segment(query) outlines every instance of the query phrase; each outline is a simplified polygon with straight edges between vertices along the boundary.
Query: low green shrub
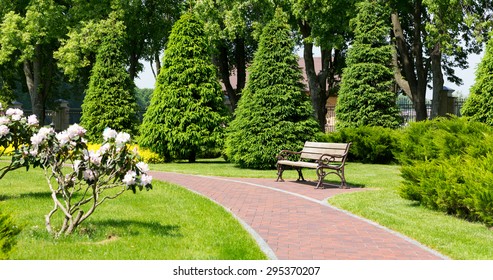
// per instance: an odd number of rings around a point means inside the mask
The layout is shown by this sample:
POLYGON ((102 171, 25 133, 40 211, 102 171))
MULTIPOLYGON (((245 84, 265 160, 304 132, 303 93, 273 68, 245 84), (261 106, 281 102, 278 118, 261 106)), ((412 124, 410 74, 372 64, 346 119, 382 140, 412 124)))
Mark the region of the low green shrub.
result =
POLYGON ((445 212, 445 213, 469 220, 482 222, 489 226, 493 226, 493 152, 487 155, 479 158, 475 158, 470 156, 455 157, 448 159, 425 162, 418 162, 414 165, 404 166, 402 169, 402 175, 404 179, 403 185, 400 190, 401 196, 407 199, 414 200, 429 208, 445 212))
POLYGON ((404 198, 416 201, 429 208, 445 212, 449 214, 469 220, 482 222, 489 226, 493 226, 493 131, 489 126, 462 118, 453 118, 449 119, 440 119, 412 124, 403 132, 402 141, 402 152, 399 157, 402 165, 401 173, 404 180, 400 189, 400 195, 404 198))
POLYGON ((356 128, 342 128, 327 135, 327 141, 344 143, 353 142, 349 150, 348 160, 365 163, 384 164, 395 162, 395 154, 399 153, 399 138, 400 132, 392 129, 376 126, 364 126, 356 128))
POLYGON ((0 209, 0 260, 5 260, 9 258, 9 254, 11 250, 12 250, 16 243, 16 236, 22 231, 19 227, 14 224, 12 217, 8 214, 4 213, 0 209))
POLYGON ((482 123, 469 121, 465 118, 451 117, 453 118, 439 118, 429 121, 417 122, 411 123, 409 127, 405 128, 402 133, 401 142, 400 146, 402 151, 398 157, 399 161, 403 164, 409 164, 416 160, 421 161, 426 161, 434 159, 444 159, 468 153, 479 155, 485 155, 488 150, 482 143, 487 135, 493 132, 492 128, 482 123))

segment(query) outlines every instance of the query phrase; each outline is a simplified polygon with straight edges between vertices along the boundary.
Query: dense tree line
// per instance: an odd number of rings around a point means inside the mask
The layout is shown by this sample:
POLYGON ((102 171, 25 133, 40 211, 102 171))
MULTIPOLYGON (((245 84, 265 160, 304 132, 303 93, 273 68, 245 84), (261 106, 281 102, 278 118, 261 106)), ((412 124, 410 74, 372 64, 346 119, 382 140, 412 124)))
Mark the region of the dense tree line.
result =
MULTIPOLYGON (((89 78, 96 61, 101 35, 102 21, 106 20, 112 12, 117 12, 126 27, 123 46, 124 62, 130 79, 134 79, 143 68, 142 61, 152 64, 157 76, 171 28, 182 12, 191 11, 205 23, 205 29, 212 44, 213 59, 232 105, 236 107, 246 83, 246 69, 251 63, 258 44, 261 28, 272 19, 276 7, 281 7, 288 14, 292 35, 304 51, 303 57, 313 111, 320 127, 324 128, 326 111, 325 107, 328 96, 337 94, 348 48, 354 44, 354 33, 350 26, 350 20, 356 17, 356 4, 363 0, 249 0, 245 1, 235 0, 165 0, 104 0, 17 0, 0 2, 0 91, 4 100, 12 99, 12 93, 28 93, 33 111, 43 121, 44 111, 54 100, 68 93, 83 95, 89 84, 89 78), (322 69, 318 73, 315 69, 313 51, 314 46, 320 47, 322 59, 322 69), (232 72, 236 73, 237 80, 231 82, 229 78, 232 72)), ((468 68, 466 60, 468 55, 481 50, 491 23, 492 6, 490 1, 483 0, 467 1, 440 0, 386 1, 374 0, 386 6, 391 16, 384 15, 383 20, 391 25, 388 31, 390 42, 395 50, 393 58, 394 81, 398 86, 398 90, 412 99, 419 121, 428 118, 425 105, 426 86, 431 83, 435 100, 440 100, 445 75, 451 82, 458 83, 462 82, 453 72, 454 67, 468 68)), ((441 103, 435 101, 431 117, 436 116, 440 111, 436 106, 441 103)))

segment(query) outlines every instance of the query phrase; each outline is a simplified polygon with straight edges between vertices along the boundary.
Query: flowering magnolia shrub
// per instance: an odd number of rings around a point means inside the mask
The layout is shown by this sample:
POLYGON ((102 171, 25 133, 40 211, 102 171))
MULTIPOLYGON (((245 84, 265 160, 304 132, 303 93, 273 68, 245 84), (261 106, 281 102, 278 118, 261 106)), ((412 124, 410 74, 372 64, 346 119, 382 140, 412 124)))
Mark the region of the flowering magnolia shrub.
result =
POLYGON ((135 194, 136 190, 151 189, 152 177, 146 174, 149 170, 148 165, 140 160, 137 152, 129 148, 130 137, 128 133, 120 132, 107 128, 103 134, 104 141, 98 150, 92 151, 88 149, 87 142, 84 138, 86 130, 81 126, 74 124, 64 131, 57 133, 51 127, 43 127, 36 133, 30 137, 30 145, 23 146, 19 155, 35 167, 42 167, 45 171, 45 177, 51 191, 51 196, 54 202, 53 209, 44 217, 47 230, 56 236, 63 234, 70 234, 100 206, 105 201, 116 198, 126 190, 132 190, 135 194), (63 217, 61 225, 56 228, 53 224, 53 218, 56 213, 61 213, 63 217))
POLYGON ((26 117, 21 109, 3 109, 0 103, 0 148, 0 157, 8 148, 12 150, 12 160, 10 164, 0 169, 0 179, 9 171, 23 166, 27 168, 31 166, 44 168, 46 181, 51 191, 51 197, 54 203, 52 210, 44 217, 47 230, 57 237, 63 234, 70 234, 104 202, 116 198, 127 190, 132 190, 135 194, 136 190, 151 189, 152 177, 147 174, 149 170, 148 165, 141 161, 136 149, 131 149, 129 134, 107 128, 103 134, 104 141, 96 151, 89 151, 85 137, 86 130, 75 123, 66 130, 58 133, 51 127, 38 128, 39 123, 35 115, 26 117), (61 215, 61 219, 53 219, 57 213, 61 215), (54 225, 52 221, 61 221, 59 225, 54 225))

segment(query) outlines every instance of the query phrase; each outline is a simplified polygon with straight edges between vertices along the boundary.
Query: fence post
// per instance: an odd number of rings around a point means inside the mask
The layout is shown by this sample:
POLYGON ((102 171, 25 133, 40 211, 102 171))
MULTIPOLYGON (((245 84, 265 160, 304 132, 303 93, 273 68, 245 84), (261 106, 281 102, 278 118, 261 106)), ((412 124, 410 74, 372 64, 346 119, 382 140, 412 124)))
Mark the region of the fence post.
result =
POLYGON ((54 122, 55 130, 58 131, 64 130, 68 128, 69 124, 69 109, 70 109, 68 105, 69 102, 67 100, 59 99, 54 102, 60 103, 59 104, 56 109, 54 118, 54 122))

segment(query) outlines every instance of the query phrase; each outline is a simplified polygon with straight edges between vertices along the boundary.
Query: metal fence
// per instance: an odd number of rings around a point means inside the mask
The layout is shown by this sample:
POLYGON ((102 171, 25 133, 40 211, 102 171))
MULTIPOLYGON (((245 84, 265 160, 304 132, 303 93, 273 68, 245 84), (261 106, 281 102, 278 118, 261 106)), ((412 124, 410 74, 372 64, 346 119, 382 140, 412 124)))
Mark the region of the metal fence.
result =
MULTIPOLYGON (((411 100, 407 98, 403 98, 398 100, 397 105, 401 111, 401 115, 403 118, 403 125, 407 124, 416 120, 416 113, 413 104, 411 100)), ((461 110, 467 98, 450 98, 447 110, 449 113, 461 117, 461 110)), ((336 121, 335 106, 327 106, 326 124, 325 128, 326 132, 332 132, 336 130, 336 121)), ((427 101, 426 105, 427 111, 427 115, 430 116, 431 115, 432 101, 427 101)))

